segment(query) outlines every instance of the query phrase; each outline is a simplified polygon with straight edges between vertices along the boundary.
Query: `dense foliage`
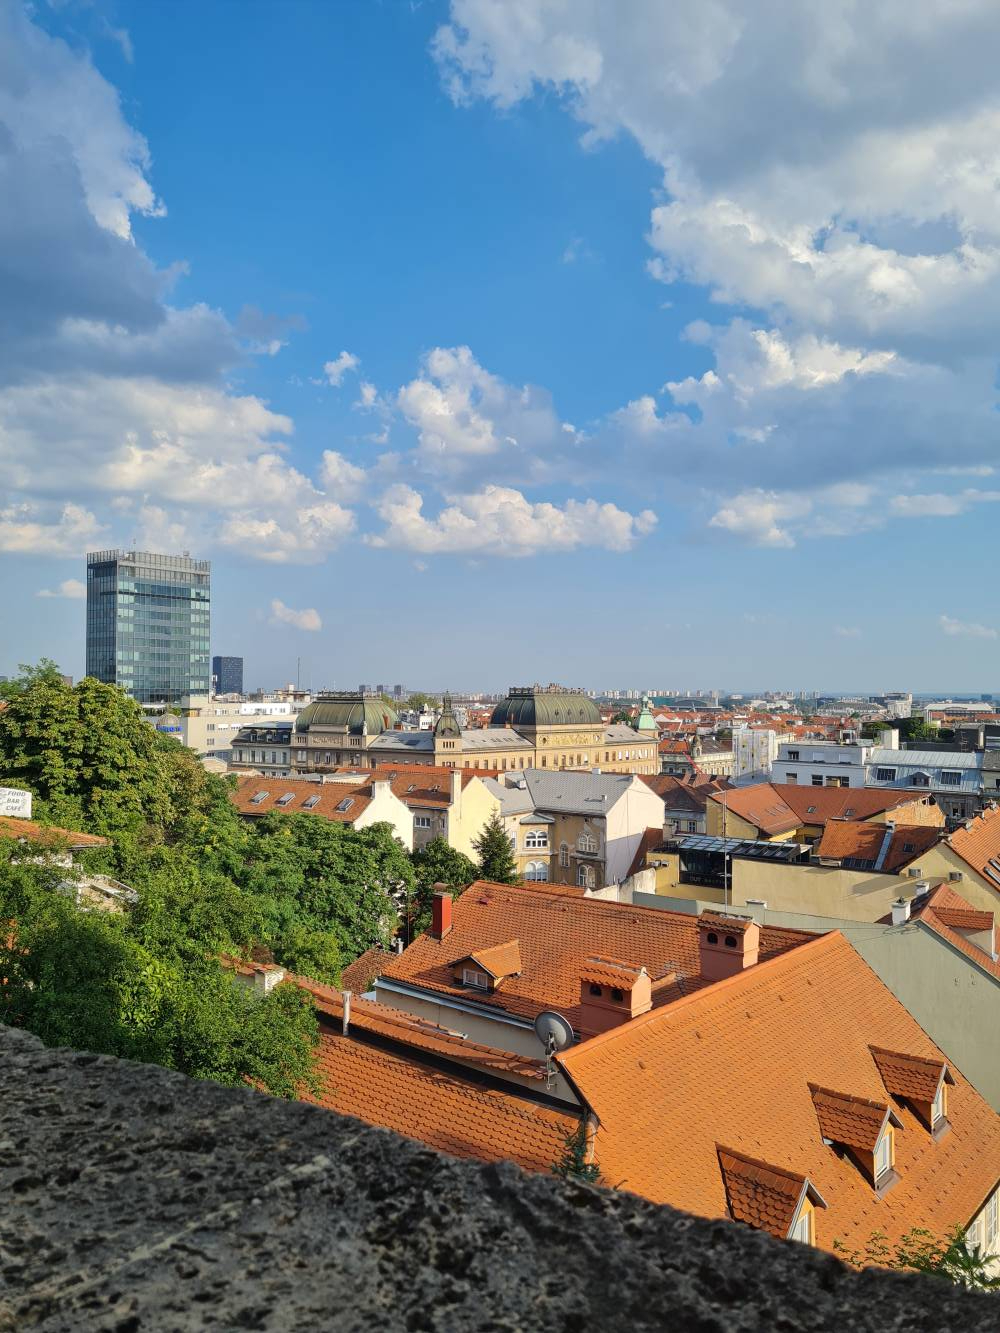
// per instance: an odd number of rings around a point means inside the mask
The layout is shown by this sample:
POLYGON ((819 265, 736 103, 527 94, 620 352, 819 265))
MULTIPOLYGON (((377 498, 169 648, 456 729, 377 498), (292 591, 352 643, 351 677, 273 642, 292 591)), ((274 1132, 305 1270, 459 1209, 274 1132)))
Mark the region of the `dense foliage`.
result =
POLYGON ((443 883, 455 896, 478 877, 477 867, 467 856, 449 845, 444 838, 436 837, 412 854, 411 859, 415 875, 414 892, 407 906, 405 939, 407 943, 428 927, 435 884, 443 883))
POLYGON ((402 907, 413 898, 416 881, 410 859, 386 824, 358 830, 311 816, 274 814, 253 823, 242 819, 231 802, 229 780, 208 774, 190 751, 154 731, 135 703, 116 688, 89 678, 69 687, 48 662, 4 686, 7 705, 0 713, 0 782, 33 792, 33 817, 45 824, 104 836, 110 845, 80 855, 82 872, 107 874, 135 888, 139 900, 124 914, 80 910, 66 886, 75 876, 51 856, 29 858, 12 842, 0 842, 0 921, 17 923, 13 932, 0 931, 0 1019, 27 1027, 47 1041, 151 1061, 229 1083, 248 1078, 287 1096, 308 1073, 317 1026, 308 1000, 292 986, 279 987, 264 1000, 239 987, 217 960, 222 953, 271 957, 293 971, 336 983, 341 967, 373 945, 387 945, 402 907))
POLYGON ((852 1250, 835 1240, 834 1249, 843 1259, 857 1267, 876 1267, 920 1272, 967 1287, 984 1291, 1000 1290, 1000 1277, 993 1270, 999 1256, 986 1253, 979 1245, 969 1243, 965 1230, 959 1225, 943 1236, 936 1236, 924 1228, 913 1228, 902 1237, 895 1247, 890 1246, 884 1233, 875 1230, 861 1251, 852 1250))
POLYGON ((498 883, 512 884, 517 880, 516 863, 511 846, 510 838, 498 813, 495 811, 477 839, 473 839, 473 846, 479 858, 478 871, 480 877, 498 883))

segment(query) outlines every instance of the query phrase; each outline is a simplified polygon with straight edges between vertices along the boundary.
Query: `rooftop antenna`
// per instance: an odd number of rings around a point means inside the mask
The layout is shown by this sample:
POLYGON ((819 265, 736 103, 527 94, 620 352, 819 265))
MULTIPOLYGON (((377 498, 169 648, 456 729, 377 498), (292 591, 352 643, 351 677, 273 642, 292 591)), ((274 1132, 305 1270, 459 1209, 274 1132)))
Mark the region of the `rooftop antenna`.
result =
POLYGON ((557 1052, 570 1046, 574 1040, 574 1034, 572 1026, 566 1018, 556 1011, 541 1011, 534 1021, 534 1031, 545 1051, 546 1061, 546 1089, 551 1091, 555 1082, 555 1070, 554 1057, 557 1052))

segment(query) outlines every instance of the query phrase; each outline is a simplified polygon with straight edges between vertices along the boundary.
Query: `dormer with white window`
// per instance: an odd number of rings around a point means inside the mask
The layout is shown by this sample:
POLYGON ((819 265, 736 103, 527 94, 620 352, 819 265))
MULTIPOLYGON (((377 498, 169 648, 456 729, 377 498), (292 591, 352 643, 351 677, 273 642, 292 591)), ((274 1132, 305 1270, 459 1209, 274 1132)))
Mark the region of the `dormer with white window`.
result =
POLYGON ((729 1214, 732 1219, 767 1232, 779 1239, 788 1239, 811 1245, 816 1244, 816 1211, 828 1207, 820 1193, 804 1175, 759 1160, 732 1149, 716 1145, 729 1214))
POLYGON ((469 989, 492 993, 499 989, 507 978, 521 974, 521 964, 519 940, 513 939, 503 943, 477 950, 454 961, 452 965, 452 972, 455 983, 469 989))
POLYGON ((935 1137, 939 1137, 950 1128, 947 1118, 947 1087, 955 1083, 946 1063, 940 1060, 914 1056, 877 1047, 870 1047, 871 1054, 883 1083, 890 1095, 907 1103, 920 1121, 935 1137))
POLYGON ((809 1087, 822 1137, 832 1148, 853 1160, 879 1195, 887 1191, 898 1178, 894 1169, 895 1154, 894 1131, 902 1127, 902 1122, 888 1104, 839 1092, 810 1083, 809 1087))

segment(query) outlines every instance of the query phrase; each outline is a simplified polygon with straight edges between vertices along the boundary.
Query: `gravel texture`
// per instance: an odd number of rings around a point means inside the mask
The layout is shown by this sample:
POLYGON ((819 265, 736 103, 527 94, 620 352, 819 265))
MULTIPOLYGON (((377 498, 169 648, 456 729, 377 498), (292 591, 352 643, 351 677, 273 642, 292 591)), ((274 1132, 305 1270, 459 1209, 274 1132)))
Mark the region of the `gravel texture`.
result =
POLYGON ((25 1033, 0 1027, 0 1330, 118 1330, 358 1330, 515 1330, 601 1333, 659 1329, 701 1333, 899 1330, 996 1330, 1000 1325, 1000 1298, 963 1292, 944 1282, 899 1274, 850 1272, 836 1260, 728 1223, 700 1220, 620 1194, 524 1173, 511 1165, 483 1166, 455 1161, 396 1136, 320 1110, 104 1057, 47 1049, 25 1033))

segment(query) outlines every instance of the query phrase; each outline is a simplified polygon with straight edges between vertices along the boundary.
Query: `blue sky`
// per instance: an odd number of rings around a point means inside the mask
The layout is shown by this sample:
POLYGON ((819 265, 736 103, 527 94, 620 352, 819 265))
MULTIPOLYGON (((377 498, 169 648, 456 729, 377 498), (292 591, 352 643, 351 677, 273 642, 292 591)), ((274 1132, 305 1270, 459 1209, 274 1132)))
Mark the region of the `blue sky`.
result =
POLYGON ((889 2, 871 17, 846 4, 761 5, 751 26, 735 0, 671 6, 632 0, 621 23, 597 0, 454 0, 450 3, 40 4, 0 3, 0 673, 46 653, 77 675, 83 668, 82 553, 108 544, 191 550, 214 561, 213 651, 244 654, 251 685, 303 675, 317 685, 383 682, 490 689, 527 678, 605 685, 991 690, 1000 621, 989 558, 997 511, 995 386, 1000 244, 996 190, 1000 103, 987 51, 1000 25, 994 6, 969 4, 959 16, 889 2))

